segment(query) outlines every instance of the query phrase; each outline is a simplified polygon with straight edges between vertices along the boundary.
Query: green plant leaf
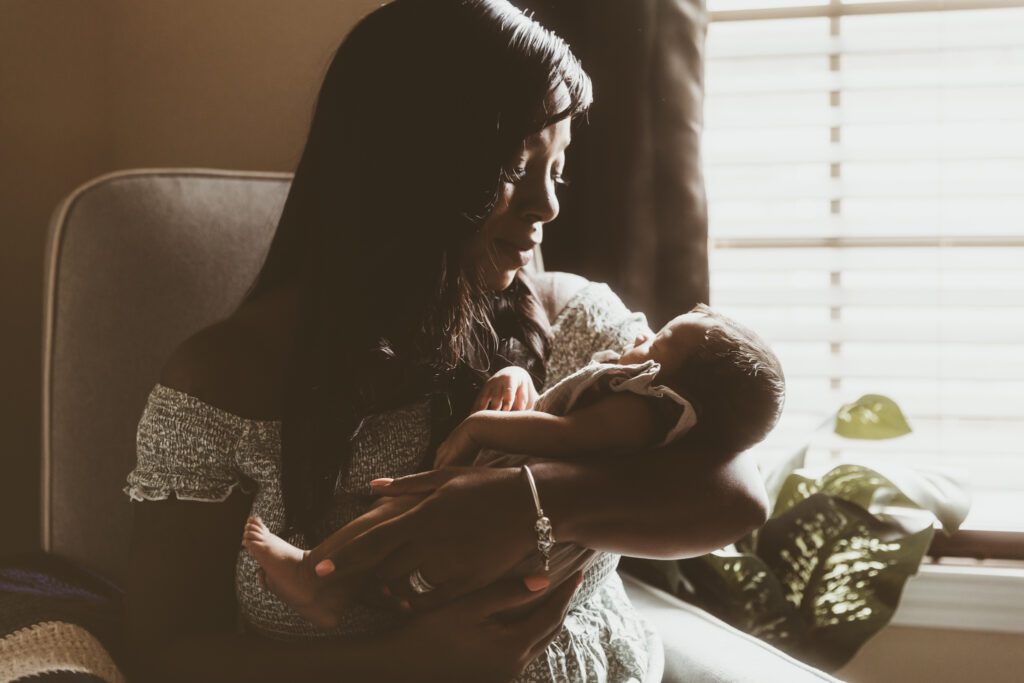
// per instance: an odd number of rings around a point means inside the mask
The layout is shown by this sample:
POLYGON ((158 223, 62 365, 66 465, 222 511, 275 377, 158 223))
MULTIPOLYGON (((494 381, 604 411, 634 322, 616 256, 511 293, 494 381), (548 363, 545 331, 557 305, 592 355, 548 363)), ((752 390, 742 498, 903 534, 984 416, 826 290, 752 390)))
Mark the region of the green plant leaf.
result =
POLYGON ((673 560, 666 561, 652 560, 646 565, 654 571, 652 576, 645 572, 646 577, 655 584, 667 590, 678 597, 693 602, 695 598, 695 590, 693 586, 684 575, 678 562, 673 560))
POLYGON ((775 501, 786 479, 791 473, 804 467, 806 462, 806 456, 809 449, 809 445, 781 459, 768 462, 759 462, 758 466, 763 478, 769 501, 775 501))
POLYGON ((736 552, 743 554, 753 554, 756 547, 756 541, 758 529, 756 529, 736 541, 733 545, 736 552))
POLYGON ((836 414, 834 431, 841 436, 853 439, 886 439, 900 436, 910 433, 911 429, 899 406, 891 399, 882 395, 868 394, 851 403, 843 405, 836 414))
POLYGON ((805 469, 794 472, 785 481, 778 495, 772 516, 777 517, 815 493, 826 493, 858 505, 865 510, 877 514, 901 507, 920 509, 930 512, 940 521, 947 534, 960 527, 970 508, 970 498, 964 485, 945 472, 913 469, 898 465, 878 462, 871 468, 860 464, 846 463, 837 466, 816 478, 810 470, 805 469))
POLYGON ((785 600, 800 617, 790 622, 799 626, 801 636, 779 646, 802 660, 833 672, 849 661, 862 644, 890 621, 907 578, 916 573, 934 532, 931 526, 907 536, 896 527, 884 523, 857 505, 824 493, 815 493, 766 523, 759 536, 757 553, 773 576, 777 578, 785 600))
POLYGON ((822 485, 818 477, 812 475, 812 469, 802 468, 791 473, 785 480, 779 492, 774 505, 771 516, 773 518, 783 514, 793 507, 812 495, 821 491, 822 485))
POLYGON ((753 554, 718 551, 706 555, 676 562, 681 572, 695 590, 692 602, 736 627, 780 647, 801 634, 793 620, 799 617, 795 610, 784 601, 782 586, 760 557, 753 554))

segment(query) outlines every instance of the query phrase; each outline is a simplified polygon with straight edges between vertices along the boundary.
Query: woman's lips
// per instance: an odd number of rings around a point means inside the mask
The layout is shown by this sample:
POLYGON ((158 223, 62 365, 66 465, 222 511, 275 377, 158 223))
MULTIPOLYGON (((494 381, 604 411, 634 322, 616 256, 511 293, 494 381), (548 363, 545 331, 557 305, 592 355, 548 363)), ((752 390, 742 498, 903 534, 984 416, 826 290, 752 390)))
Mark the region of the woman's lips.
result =
POLYGON ((524 267, 532 260, 534 251, 532 246, 527 249, 521 249, 515 244, 497 238, 494 243, 519 267, 524 267))

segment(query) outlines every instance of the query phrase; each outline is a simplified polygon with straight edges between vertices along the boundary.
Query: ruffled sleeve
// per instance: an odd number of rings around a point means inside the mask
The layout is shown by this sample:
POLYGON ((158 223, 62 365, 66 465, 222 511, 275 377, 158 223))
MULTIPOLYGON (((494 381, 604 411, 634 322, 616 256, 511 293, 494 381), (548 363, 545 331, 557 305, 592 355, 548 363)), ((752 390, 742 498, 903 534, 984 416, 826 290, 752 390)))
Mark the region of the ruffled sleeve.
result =
POLYGON ((547 387, 552 386, 563 378, 585 366, 596 352, 608 349, 621 353, 632 346, 637 336, 642 333, 652 334, 644 314, 631 312, 605 283, 588 283, 567 304, 552 324, 552 352, 547 365, 547 387))
POLYGON ((137 429, 137 460, 135 468, 128 474, 124 492, 134 501, 167 499, 172 492, 181 500, 217 502, 226 500, 236 486, 241 486, 243 491, 250 492, 252 480, 242 474, 237 458, 239 444, 246 438, 256 423, 216 408, 190 395, 157 383, 149 396, 137 429))
POLYGON ((661 366, 652 359, 641 364, 631 365, 597 365, 597 367, 609 368, 603 379, 609 390, 617 392, 627 392, 656 400, 653 404, 655 421, 658 426, 652 442, 658 449, 680 438, 688 432, 697 422, 695 409, 688 399, 682 396, 670 387, 662 384, 655 384, 661 366))

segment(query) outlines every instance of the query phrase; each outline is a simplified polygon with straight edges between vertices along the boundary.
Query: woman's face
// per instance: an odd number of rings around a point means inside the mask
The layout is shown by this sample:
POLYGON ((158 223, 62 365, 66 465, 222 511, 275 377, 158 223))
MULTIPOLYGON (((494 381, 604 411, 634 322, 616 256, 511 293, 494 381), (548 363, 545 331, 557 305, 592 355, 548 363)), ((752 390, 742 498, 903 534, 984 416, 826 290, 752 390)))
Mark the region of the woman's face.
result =
POLYGON ((514 182, 502 182, 496 204, 468 247, 469 267, 481 268, 486 285, 493 291, 504 290, 513 282, 516 272, 529 263, 533 256, 534 247, 542 242, 544 224, 558 216, 559 205, 555 192, 564 171, 565 153, 571 138, 571 123, 568 117, 532 135, 525 141, 520 156, 512 161, 514 182))

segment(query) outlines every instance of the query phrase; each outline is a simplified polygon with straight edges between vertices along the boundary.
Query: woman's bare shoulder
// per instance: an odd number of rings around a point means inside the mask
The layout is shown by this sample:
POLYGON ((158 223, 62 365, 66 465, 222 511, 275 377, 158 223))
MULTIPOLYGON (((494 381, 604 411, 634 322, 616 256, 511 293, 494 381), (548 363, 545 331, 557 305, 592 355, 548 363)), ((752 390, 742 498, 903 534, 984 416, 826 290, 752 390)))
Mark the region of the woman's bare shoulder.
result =
POLYGON ((277 317, 264 312, 255 314, 235 315, 200 330, 179 345, 164 364, 159 381, 163 385, 193 396, 210 405, 243 418, 255 420, 280 420, 291 341, 277 317))
POLYGON ((557 272, 545 272, 533 274, 533 284, 537 295, 541 300, 549 319, 554 321, 570 300, 591 282, 585 278, 571 273, 557 272))

